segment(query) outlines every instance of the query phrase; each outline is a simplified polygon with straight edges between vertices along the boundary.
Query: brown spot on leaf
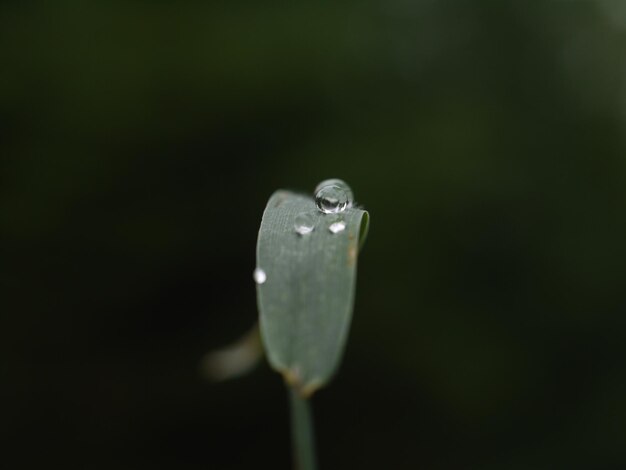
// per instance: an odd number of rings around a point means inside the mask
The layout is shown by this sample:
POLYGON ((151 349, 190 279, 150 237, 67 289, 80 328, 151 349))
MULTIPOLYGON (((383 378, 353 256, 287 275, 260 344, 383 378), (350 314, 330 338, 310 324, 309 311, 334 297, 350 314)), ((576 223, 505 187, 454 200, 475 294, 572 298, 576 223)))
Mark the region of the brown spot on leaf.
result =
POLYGON ((297 367, 292 368, 294 369, 285 369, 281 371, 283 375, 285 382, 290 386, 294 388, 299 389, 301 385, 301 381, 299 371, 297 367))
POLYGON ((322 384, 316 380, 309 381, 308 383, 303 383, 298 367, 296 366, 289 369, 283 369, 280 371, 282 374, 286 384, 297 392, 302 398, 308 398, 316 391, 320 388, 322 384))
POLYGON ((356 243, 352 240, 351 240, 348 246, 348 256, 347 263, 348 261, 348 266, 352 266, 355 264, 357 256, 357 248, 356 243))
POLYGON ((310 398, 312 394, 316 391, 321 388, 321 384, 317 381, 313 381, 308 384, 300 388, 298 391, 301 396, 305 398, 310 398))

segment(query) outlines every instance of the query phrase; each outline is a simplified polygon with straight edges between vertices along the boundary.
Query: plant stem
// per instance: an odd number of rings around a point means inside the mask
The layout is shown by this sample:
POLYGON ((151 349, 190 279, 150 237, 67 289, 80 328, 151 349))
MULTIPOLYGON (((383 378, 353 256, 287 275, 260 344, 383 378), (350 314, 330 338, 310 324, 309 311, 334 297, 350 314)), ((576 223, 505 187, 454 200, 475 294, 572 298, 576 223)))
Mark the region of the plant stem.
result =
POLYGON ((290 395, 292 443, 295 470, 317 470, 315 447, 314 428, 310 401, 302 397, 292 388, 288 386, 290 395))

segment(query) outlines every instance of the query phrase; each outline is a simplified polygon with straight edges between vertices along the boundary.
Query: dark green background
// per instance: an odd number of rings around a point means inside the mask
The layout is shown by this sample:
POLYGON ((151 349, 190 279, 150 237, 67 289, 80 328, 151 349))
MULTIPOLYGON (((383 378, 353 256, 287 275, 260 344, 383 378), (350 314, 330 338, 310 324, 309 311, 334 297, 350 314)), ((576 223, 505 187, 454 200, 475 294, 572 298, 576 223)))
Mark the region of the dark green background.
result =
POLYGON ((626 469, 626 143, 626 10, 624 1, 359 1, 300 2, 111 1, 3 2, 0 8, 0 342, 2 346, 2 458, 10 468, 144 469, 290 469, 287 401, 280 379, 264 365, 246 379, 212 385, 198 373, 202 355, 234 340, 255 322, 256 308, 252 279, 256 234, 266 200, 277 187, 310 190, 323 178, 346 179, 372 217, 370 236, 361 258, 354 320, 344 364, 334 383, 315 397, 321 469, 626 469))

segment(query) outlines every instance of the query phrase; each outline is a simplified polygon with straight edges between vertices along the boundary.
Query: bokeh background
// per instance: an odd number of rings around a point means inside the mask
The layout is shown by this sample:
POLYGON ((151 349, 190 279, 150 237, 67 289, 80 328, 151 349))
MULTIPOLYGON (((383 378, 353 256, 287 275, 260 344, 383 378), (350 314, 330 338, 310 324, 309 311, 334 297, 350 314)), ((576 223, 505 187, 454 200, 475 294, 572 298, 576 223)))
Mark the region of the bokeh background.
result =
POLYGON ((626 146, 626 1, 494 1, 458 2, 391 0, 224 2, 127 1, 3 2, 0 8, 0 280, 3 409, 1 429, 6 468, 155 469, 290 469, 287 399, 280 378, 264 364, 244 378, 217 384, 204 378, 199 364, 206 353, 236 340, 254 324, 257 313, 252 279, 256 234, 266 200, 277 187, 311 191, 322 178, 339 177, 349 182, 372 218, 370 236, 361 257, 354 323, 340 374, 314 398, 321 469, 626 469, 626 146))

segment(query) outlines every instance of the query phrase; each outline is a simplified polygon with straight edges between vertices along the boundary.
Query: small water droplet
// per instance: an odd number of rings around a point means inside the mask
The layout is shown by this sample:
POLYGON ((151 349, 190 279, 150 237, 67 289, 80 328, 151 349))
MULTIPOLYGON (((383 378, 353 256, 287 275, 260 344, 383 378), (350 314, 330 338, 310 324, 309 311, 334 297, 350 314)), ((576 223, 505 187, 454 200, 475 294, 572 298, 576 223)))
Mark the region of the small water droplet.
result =
POLYGON ((297 233, 302 236, 309 234, 314 230, 315 226, 315 220, 312 214, 304 212, 296 215, 294 226, 297 233))
POLYGON ((267 279, 267 276, 264 270, 260 268, 256 268, 253 273, 253 277, 256 284, 260 285, 265 283, 267 279))
POLYGON ((345 221, 341 220, 334 221, 336 222, 331 223, 329 227, 329 231, 334 234, 336 234, 345 230, 346 226, 346 225, 345 221))
POLYGON ((344 181, 337 179, 332 179, 324 181, 317 185, 315 192, 315 200, 317 208, 324 213, 338 213, 343 211, 352 206, 353 200, 353 194, 351 189, 344 181))

